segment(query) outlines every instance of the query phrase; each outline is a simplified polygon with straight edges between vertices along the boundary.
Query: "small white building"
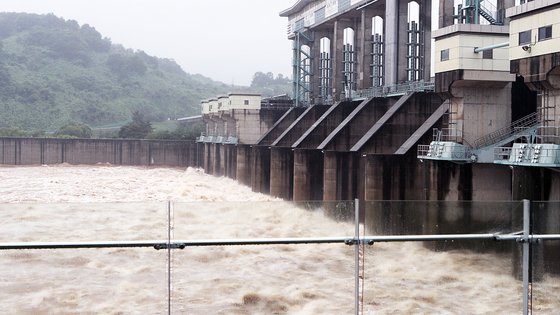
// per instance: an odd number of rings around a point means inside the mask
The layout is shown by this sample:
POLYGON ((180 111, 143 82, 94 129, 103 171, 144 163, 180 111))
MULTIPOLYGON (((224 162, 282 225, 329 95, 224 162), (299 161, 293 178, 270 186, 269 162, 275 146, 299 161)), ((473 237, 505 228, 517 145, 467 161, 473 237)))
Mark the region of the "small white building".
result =
POLYGON ((560 49, 560 1, 556 0, 546 1, 541 0, 517 6, 507 10, 511 20, 510 25, 510 33, 509 56, 511 60, 515 60, 557 53, 560 49))
POLYGON ((209 113, 217 113, 218 111, 218 102, 217 98, 213 98, 208 100, 209 113))
POLYGON ((252 93, 244 92, 238 92, 234 93, 228 93, 229 99, 229 109, 261 109, 261 98, 262 100, 261 94, 252 93))
POLYGON ((511 80, 508 50, 507 43, 509 39, 509 30, 507 26, 484 25, 470 24, 455 24, 432 32, 435 39, 435 72, 438 73, 455 70, 466 70, 471 75, 478 80, 480 79, 499 80, 500 73, 507 78, 500 78, 507 80, 511 80), (490 47, 495 45, 500 47, 479 52, 475 52, 475 48, 490 47))
POLYGON ((203 100, 199 103, 201 103, 201 111, 202 115, 208 114, 210 113, 209 108, 209 104, 208 100, 203 100))
POLYGON ((217 99, 217 105, 218 111, 230 110, 229 109, 229 97, 226 95, 219 95, 217 99))

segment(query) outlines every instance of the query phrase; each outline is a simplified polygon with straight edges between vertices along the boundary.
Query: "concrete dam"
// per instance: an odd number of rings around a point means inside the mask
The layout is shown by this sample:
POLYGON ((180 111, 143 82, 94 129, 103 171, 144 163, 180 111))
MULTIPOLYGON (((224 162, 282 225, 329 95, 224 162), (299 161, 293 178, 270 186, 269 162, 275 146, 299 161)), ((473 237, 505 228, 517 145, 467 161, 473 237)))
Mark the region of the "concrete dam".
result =
MULTIPOLYGON (((560 25, 556 18, 560 12, 560 0, 515 1, 511 0, 483 1, 467 1, 458 6, 452 1, 439 1, 437 20, 432 17, 432 1, 300 0, 280 14, 288 19, 288 39, 293 40, 293 100, 277 97, 262 101, 259 95, 248 93, 233 93, 202 101, 202 116, 207 129, 196 142, 131 140, 0 138, 1 163, 18 165, 60 163, 89 164, 199 166, 212 175, 230 177, 258 192, 293 201, 316 201, 359 200, 363 212, 380 207, 368 226, 380 234, 420 233, 425 234, 466 233, 503 226, 513 229, 520 220, 509 202, 525 199, 537 202, 534 229, 540 233, 558 233, 560 226, 560 77, 560 25), (491 214, 491 208, 504 214, 497 218, 491 214)), ((548 271, 559 273, 559 241, 547 241, 539 250, 548 271)))
MULTIPOLYGON (((559 37, 546 38, 527 47, 520 41, 523 25, 536 19, 541 24, 555 24, 541 19, 542 12, 558 12, 558 5, 536 1, 518 5, 512 0, 498 0, 493 12, 480 1, 472 1, 473 5, 455 7, 452 1, 439 1, 438 28, 432 27, 432 1, 301 1, 280 14, 289 19, 288 38, 293 41, 294 103, 292 107, 264 104, 260 107, 226 106, 208 110, 207 104, 227 102, 228 96, 203 101, 203 118, 207 126, 205 135, 198 140, 200 158, 207 173, 234 178, 260 192, 291 200, 462 200, 560 200, 560 99, 558 45, 559 37)), ((532 33, 547 32, 536 28, 532 33)))
MULTIPOLYGON (((408 233, 435 234, 479 231, 505 225, 512 229, 520 219, 505 201, 533 200, 540 201, 533 229, 545 233, 558 233, 560 225, 560 113, 560 25, 554 17, 560 14, 560 1, 438 1, 324 1, 300 0, 279 14, 288 19, 288 39, 293 42, 293 107, 277 106, 270 99, 259 108, 248 108, 249 95, 243 103, 228 95, 202 101, 202 112, 207 131, 197 141, 200 162, 208 174, 231 177, 259 192, 294 201, 360 200, 364 213, 380 205, 374 201, 402 201, 407 207, 388 203, 367 226, 382 234, 408 233), (505 215, 497 220, 489 209, 498 209, 505 215)), ((548 241, 537 251, 550 272, 557 273, 559 241, 548 241)))

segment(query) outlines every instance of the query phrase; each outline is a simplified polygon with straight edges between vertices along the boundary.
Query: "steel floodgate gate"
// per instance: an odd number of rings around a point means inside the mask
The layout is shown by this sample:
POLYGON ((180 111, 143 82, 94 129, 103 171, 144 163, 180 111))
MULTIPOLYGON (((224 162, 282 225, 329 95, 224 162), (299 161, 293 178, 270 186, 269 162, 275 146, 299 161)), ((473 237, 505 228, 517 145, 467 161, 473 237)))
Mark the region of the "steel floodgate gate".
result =
MULTIPOLYGON (((523 202, 483 202, 369 201, 360 203, 356 200, 335 202, 238 202, 119 204, 0 205, 4 232, 0 240, 0 265, 7 276, 3 277, 2 292, 15 295, 6 299, 12 305, 18 305, 18 294, 29 301, 37 298, 16 288, 31 281, 28 277, 39 277, 32 286, 60 304, 46 304, 44 296, 35 310, 55 309, 68 300, 68 292, 80 292, 84 311, 96 307, 94 300, 87 302, 100 282, 109 281, 109 287, 124 288, 122 294, 139 300, 125 308, 146 309, 145 300, 160 313, 201 313, 260 308, 279 313, 320 311, 366 313, 462 311, 468 313, 477 310, 545 314, 560 307, 560 299, 554 295, 559 286, 560 203, 523 202), (143 266, 154 256, 141 248, 155 248, 159 267, 143 266), (40 282, 52 276, 64 282, 49 293, 49 284, 40 282), (87 277, 66 291, 55 291, 82 276, 87 277), (42 261, 54 269, 45 271, 32 270, 42 261), (95 254, 103 257, 90 256, 92 249, 107 249, 95 254), (75 222, 66 213, 84 217, 75 222), (49 250, 45 257, 36 250, 49 250), (106 237, 108 241, 85 240, 106 237), (100 277, 90 284, 88 277, 100 277), (117 270, 110 270, 112 264, 118 265, 117 270)), ((113 295, 114 309, 124 309, 117 290, 113 295)))

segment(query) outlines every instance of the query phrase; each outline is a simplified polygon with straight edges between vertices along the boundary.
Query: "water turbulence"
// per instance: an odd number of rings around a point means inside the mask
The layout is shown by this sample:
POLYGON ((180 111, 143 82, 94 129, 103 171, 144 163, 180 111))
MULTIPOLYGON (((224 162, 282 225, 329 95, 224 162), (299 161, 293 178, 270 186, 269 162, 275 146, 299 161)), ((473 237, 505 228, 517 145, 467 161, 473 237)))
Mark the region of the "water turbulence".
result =
MULTIPOLYGON (((56 313, 129 313, 166 314, 170 303, 172 314, 350 314, 354 312, 354 247, 342 244, 189 247, 171 250, 170 269, 168 263, 168 251, 149 248, 129 248, 62 250, 22 250, 0 251, 0 290, 0 308, 19 314, 56 313)), ((354 227, 348 209, 353 209, 353 203, 319 204, 293 204, 255 193, 229 179, 208 176, 197 170, 97 166, 93 167, 60 166, 56 167, 20 167, 0 168, 0 187, 5 194, 0 195, 1 242, 155 240, 231 239, 354 236, 354 227)), ((478 313, 513 314, 521 311, 521 282, 512 276, 511 248, 494 251, 475 251, 462 247, 448 248, 444 251, 419 243, 379 243, 365 247, 362 257, 364 263, 362 300, 364 313, 388 314, 403 313, 478 313)), ((548 278, 540 284, 546 291, 558 289, 558 280, 548 278)), ((553 299, 542 303, 544 311, 557 309, 560 305, 553 299)), ((371 233, 377 232, 365 218, 371 233)))

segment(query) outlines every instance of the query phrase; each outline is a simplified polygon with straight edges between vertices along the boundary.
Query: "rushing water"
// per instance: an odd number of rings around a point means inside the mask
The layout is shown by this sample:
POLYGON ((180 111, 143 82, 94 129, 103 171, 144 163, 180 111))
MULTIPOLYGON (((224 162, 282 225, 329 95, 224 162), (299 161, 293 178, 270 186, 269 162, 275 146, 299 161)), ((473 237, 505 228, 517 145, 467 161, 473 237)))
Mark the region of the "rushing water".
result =
MULTIPOLYGON (((336 222, 324 216, 320 208, 310 210, 254 192, 230 179, 208 176, 197 170, 100 166, 0 167, 0 220, 2 227, 0 242, 31 241, 89 241, 167 239, 168 233, 168 201, 171 201, 172 232, 174 239, 353 236, 353 225, 343 222, 336 222)), ((171 302, 173 314, 352 314, 354 304, 354 248, 343 244, 295 245, 188 248, 172 252, 171 302)), ((168 304, 167 250, 133 249, 22 250, 0 252, 0 308, 5 314, 167 314, 168 304)), ((364 314, 518 314, 521 310, 521 282, 511 276, 511 254, 475 254, 465 251, 434 252, 417 243, 382 243, 367 247, 363 256, 365 265, 363 302, 364 314)), ((559 307, 557 298, 535 297, 540 314, 554 313, 559 307)), ((535 288, 543 292, 554 292, 560 288, 558 279, 547 277, 535 288)))

